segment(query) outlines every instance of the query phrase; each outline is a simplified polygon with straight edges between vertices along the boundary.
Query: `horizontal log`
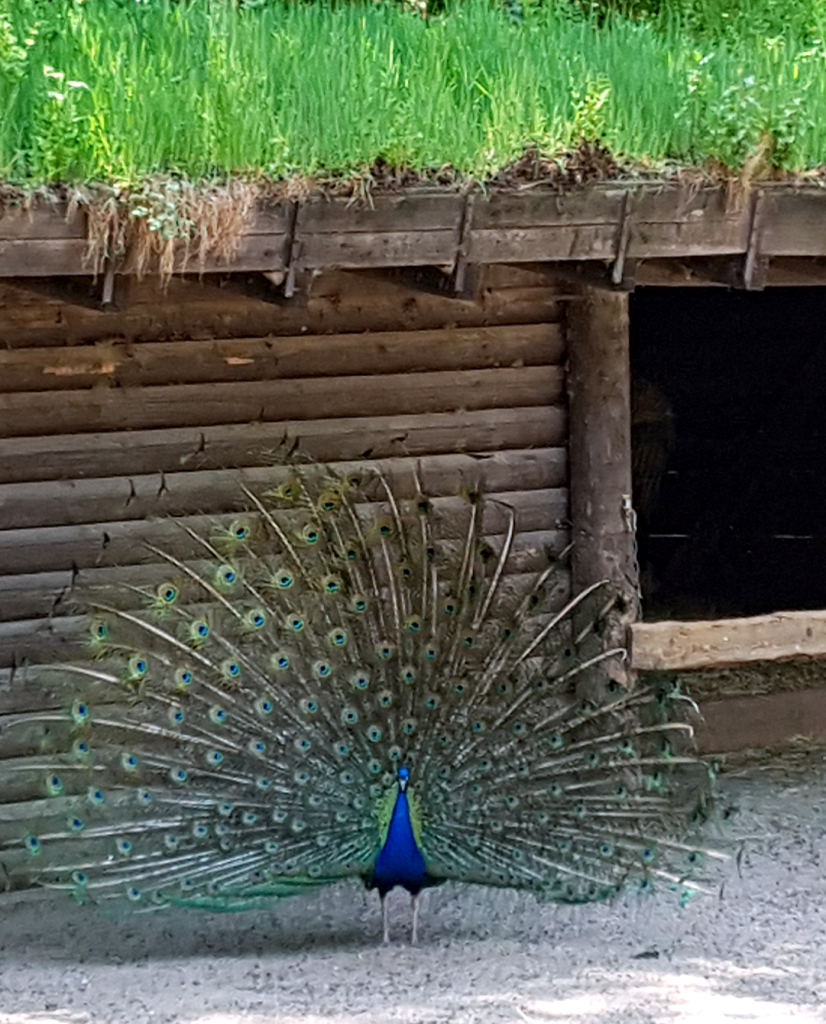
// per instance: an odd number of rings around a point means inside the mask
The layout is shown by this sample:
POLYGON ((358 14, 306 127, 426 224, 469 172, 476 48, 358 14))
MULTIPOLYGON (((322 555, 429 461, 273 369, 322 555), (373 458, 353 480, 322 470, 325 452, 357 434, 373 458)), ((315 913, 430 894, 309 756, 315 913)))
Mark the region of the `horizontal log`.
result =
POLYGON ((826 611, 779 612, 754 617, 690 622, 666 622, 635 623, 631 628, 631 663, 636 671, 677 671, 734 666, 757 661, 783 661, 797 658, 826 659, 826 611))
MULTIPOLYGON (((142 544, 149 539, 158 544, 170 544, 181 557, 195 557, 200 553, 180 527, 183 521, 197 530, 212 531, 216 517, 198 516, 184 519, 172 519, 111 521, 64 526, 12 529, 0 532, 0 563, 5 573, 13 575, 34 572, 81 569, 93 566, 112 566, 144 562, 149 557, 142 544)), ((493 534, 504 532, 509 520, 508 508, 514 509, 518 531, 551 531, 564 529, 568 513, 567 489, 558 488, 546 490, 501 492, 485 505, 484 531, 493 534)), ((462 510, 462 498, 439 497, 434 499, 434 515, 449 528, 452 520, 462 510)), ((234 518, 229 514, 217 519, 228 524, 234 518)))
POLYGON ((0 392, 85 388, 101 385, 128 387, 152 385, 325 376, 555 364, 564 358, 564 338, 559 324, 458 328, 424 331, 410 331, 278 337, 131 343, 110 341, 62 348, 18 348, 0 352, 0 392))
MULTIPOLYGON (((237 506, 242 483, 255 489, 275 486, 289 476, 291 469, 272 464, 245 469, 197 470, 165 474, 137 475, 0 485, 0 523, 3 529, 73 524, 143 518, 154 515, 180 515, 229 510, 237 506)), ((432 455, 421 458, 386 459, 369 464, 399 483, 402 495, 408 493, 416 473, 428 495, 451 495, 483 479, 488 494, 511 489, 517 482, 520 489, 557 488, 567 484, 567 452, 564 447, 534 450, 509 450, 480 457, 455 454, 432 455)), ((364 466, 364 462, 336 463, 335 468, 345 475, 349 470, 364 466)))
POLYGON ((44 480, 75 479, 123 474, 125 468, 136 474, 177 472, 182 469, 220 469, 259 465, 280 452, 296 448, 315 460, 324 462, 405 455, 416 456, 455 452, 484 453, 515 448, 555 447, 565 445, 567 414, 562 405, 396 416, 339 418, 259 424, 224 424, 201 428, 177 428, 0 439, 0 484, 44 480))
MULTIPOLYGON (((53 615, 73 614, 77 595, 90 589, 112 588, 112 594, 107 596, 107 601, 121 607, 138 607, 142 599, 126 587, 153 589, 170 577, 170 566, 157 560, 144 563, 101 568, 91 567, 79 571, 63 570, 0 576, 0 621, 43 618, 53 615)), ((569 542, 569 534, 564 531, 534 531, 516 535, 506 571, 507 576, 541 572, 548 567, 550 558, 563 552, 569 542)), ((186 559, 186 565, 201 573, 209 572, 211 563, 197 559, 186 559)), ((566 570, 560 568, 566 586, 570 587, 566 570)), ((490 538, 498 547, 504 539, 500 536, 490 538)))
POLYGON ((377 416, 398 413, 434 413, 454 410, 546 405, 557 403, 563 394, 564 374, 562 367, 526 367, 345 377, 160 386, 125 389, 90 389, 63 393, 57 402, 49 392, 22 392, 0 395, 0 436, 24 436, 104 430, 143 429, 160 427, 201 426, 231 422, 261 422, 355 415, 377 416))

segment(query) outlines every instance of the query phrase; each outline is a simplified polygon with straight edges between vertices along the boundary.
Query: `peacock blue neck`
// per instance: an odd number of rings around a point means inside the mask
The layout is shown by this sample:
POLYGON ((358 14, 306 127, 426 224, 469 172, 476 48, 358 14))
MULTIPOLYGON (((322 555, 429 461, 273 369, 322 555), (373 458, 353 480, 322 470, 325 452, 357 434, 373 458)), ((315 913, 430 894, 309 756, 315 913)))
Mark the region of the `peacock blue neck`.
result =
POLYGON ((406 768, 400 768, 398 775, 398 791, 384 844, 375 862, 370 883, 371 887, 378 888, 382 896, 397 885, 401 885, 415 896, 428 882, 424 858, 416 840, 410 814, 410 809, 407 792, 409 773, 406 768))

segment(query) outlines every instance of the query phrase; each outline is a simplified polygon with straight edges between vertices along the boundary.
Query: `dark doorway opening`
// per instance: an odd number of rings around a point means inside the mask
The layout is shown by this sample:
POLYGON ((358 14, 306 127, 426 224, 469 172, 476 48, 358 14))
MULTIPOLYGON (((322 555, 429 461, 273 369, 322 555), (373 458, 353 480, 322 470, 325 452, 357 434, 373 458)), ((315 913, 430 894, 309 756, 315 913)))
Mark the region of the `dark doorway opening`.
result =
POLYGON ((642 288, 631 296, 632 440, 644 617, 696 619, 759 614, 773 611, 826 608, 826 289, 782 288, 750 293, 708 288, 642 288))

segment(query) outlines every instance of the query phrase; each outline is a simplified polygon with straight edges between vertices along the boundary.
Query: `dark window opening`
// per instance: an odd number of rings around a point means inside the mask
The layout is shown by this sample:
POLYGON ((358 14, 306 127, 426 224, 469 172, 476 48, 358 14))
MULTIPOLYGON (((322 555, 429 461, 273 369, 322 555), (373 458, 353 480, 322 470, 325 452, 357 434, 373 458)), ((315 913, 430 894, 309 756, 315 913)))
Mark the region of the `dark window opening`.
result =
POLYGON ((631 297, 632 428, 634 501, 638 514, 638 546, 645 619, 696 619, 759 614, 775 611, 826 608, 826 289, 769 289, 759 294, 700 288, 640 289, 631 297))

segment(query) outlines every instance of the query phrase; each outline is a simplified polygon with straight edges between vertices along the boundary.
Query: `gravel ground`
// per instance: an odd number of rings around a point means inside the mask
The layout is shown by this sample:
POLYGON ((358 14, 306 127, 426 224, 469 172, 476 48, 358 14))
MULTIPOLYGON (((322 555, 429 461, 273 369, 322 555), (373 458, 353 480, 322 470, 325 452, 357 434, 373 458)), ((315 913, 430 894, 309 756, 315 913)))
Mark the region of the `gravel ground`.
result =
POLYGON ((237 1024, 324 1024, 406 1022, 496 1024, 597 1024, 757 1022, 826 1022, 826 878, 820 852, 826 828, 826 766, 820 755, 725 776, 721 784, 726 833, 744 840, 742 863, 727 865, 721 896, 701 897, 681 910, 668 895, 581 908, 543 906, 520 894, 447 886, 426 893, 421 916, 421 946, 408 946, 409 908, 403 892, 392 903, 393 944, 381 947, 378 898, 352 885, 284 902, 271 914, 208 915, 195 912, 139 915, 115 920, 56 898, 0 902, 0 1024, 237 1024))

